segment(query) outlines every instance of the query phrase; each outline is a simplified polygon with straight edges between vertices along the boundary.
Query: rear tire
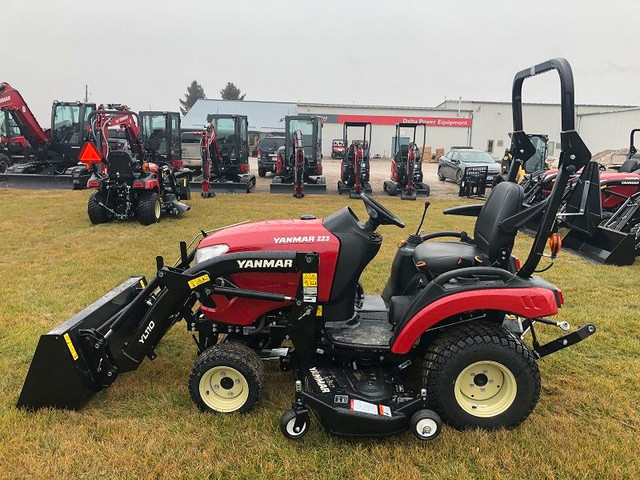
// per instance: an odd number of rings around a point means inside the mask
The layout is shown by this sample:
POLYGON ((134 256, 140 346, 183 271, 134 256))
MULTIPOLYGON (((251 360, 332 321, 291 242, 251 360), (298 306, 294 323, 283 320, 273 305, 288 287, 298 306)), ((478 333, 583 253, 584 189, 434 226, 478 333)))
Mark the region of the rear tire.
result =
POLYGON ((5 173, 8 168, 12 165, 12 163, 10 159, 7 155, 3 154, 0 154, 0 173, 5 173))
POLYGON ((425 356, 423 378, 430 404, 442 417, 445 422, 457 429, 478 428, 489 430, 500 428, 514 428, 527 418, 537 403, 540 393, 540 374, 534 356, 520 340, 499 325, 486 322, 467 323, 459 327, 452 327, 435 340, 427 349, 425 356))
POLYGON ((189 389, 192 400, 201 411, 213 413, 245 413, 251 410, 261 397, 266 377, 264 366, 257 354, 247 346, 232 342, 225 342, 208 347, 203 353, 199 355, 192 369, 189 380, 189 389))
POLYGON ((263 167, 259 167, 258 169, 258 173, 259 177, 265 177, 266 175, 266 169, 263 167))
POLYGON ((150 225, 159 222, 161 217, 162 207, 161 201, 159 196, 156 192, 150 191, 145 191, 140 194, 138 205, 138 219, 142 225, 150 225))
POLYGON ((106 199, 106 195, 101 190, 92 194, 88 202, 88 207, 87 209, 89 218, 92 224, 97 224, 106 223, 112 220, 112 215, 103 207, 98 203, 105 203, 106 199))

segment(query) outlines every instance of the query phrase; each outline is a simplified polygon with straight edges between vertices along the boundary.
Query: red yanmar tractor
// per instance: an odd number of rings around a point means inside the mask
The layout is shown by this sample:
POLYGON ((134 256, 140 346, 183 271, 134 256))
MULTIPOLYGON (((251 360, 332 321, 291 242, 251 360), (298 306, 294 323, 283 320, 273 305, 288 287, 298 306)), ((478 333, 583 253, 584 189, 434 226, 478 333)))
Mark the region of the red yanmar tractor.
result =
POLYGON ((556 217, 569 177, 588 163, 591 155, 574 128, 573 77, 567 60, 555 59, 518 72, 513 83, 513 108, 520 112, 523 80, 550 70, 557 70, 561 78, 563 134, 559 176, 543 208, 523 209, 523 188, 512 181, 495 186, 485 204, 461 206, 446 213, 478 216, 473 240, 465 233, 411 234, 398 248, 382 295, 363 295, 359 276, 382 247, 381 226, 405 227, 403 221, 378 202, 361 193, 368 219, 361 222, 351 208, 344 208, 321 220, 307 214, 298 220, 280 220, 232 225, 207 234, 191 252, 182 241, 179 260, 171 267, 157 256, 157 274, 148 282, 141 276, 132 277, 71 319, 41 337, 18 403, 19 408, 79 408, 96 392, 111 385, 120 374, 137 369, 145 357, 154 358, 161 339, 176 322, 184 319, 188 330, 194 332, 199 354, 189 377, 189 390, 197 407, 209 413, 249 412, 264 392, 266 376, 261 357, 279 359, 282 370, 294 372, 295 390, 294 406, 281 417, 281 431, 287 438, 300 438, 308 432, 312 413, 324 428, 339 435, 378 436, 394 434, 408 429, 421 440, 433 439, 441 432, 441 419, 458 429, 515 427, 530 415, 542 391, 537 360, 581 341, 596 332, 592 324, 540 345, 537 328, 550 325, 569 331, 568 323, 551 320, 565 302, 559 288, 534 275, 550 238, 551 262, 559 251, 556 217), (531 216, 543 217, 529 254, 523 265, 511 254, 517 231, 531 216), (420 361, 424 366, 418 389, 413 391, 410 366, 420 361), (457 241, 430 241, 450 237, 457 241), (531 344, 523 341, 530 332, 531 344))
POLYGON ((86 188, 88 173, 82 166, 78 166, 78 154, 89 128, 88 117, 96 108, 95 103, 65 102, 53 102, 51 114, 51 128, 46 130, 41 127, 22 96, 17 90, 7 83, 0 83, 0 124, 5 123, 4 132, 0 132, 0 137, 5 137, 4 141, 0 139, 0 186, 6 188, 49 189, 53 188, 74 189, 86 188))
POLYGON ((326 179, 322 175, 323 170, 322 163, 322 130, 323 126, 321 118, 316 116, 285 116, 285 143, 277 151, 276 174, 270 186, 270 193, 293 193, 296 198, 304 198, 304 192, 315 194, 326 194, 326 179))
POLYGON ((171 162, 178 166, 182 163, 172 157, 173 153, 181 154, 178 113, 164 112, 143 112, 139 115, 128 110, 126 106, 118 106, 114 109, 108 109, 111 105, 106 108, 102 106, 88 118, 92 126, 92 140, 86 143, 80 156, 80 161, 86 163, 89 170, 93 164, 93 174, 86 185, 97 190, 88 201, 88 215, 93 224, 105 223, 117 219, 138 218, 141 224, 148 225, 159 221, 163 213, 177 215, 186 212, 190 207, 178 200, 190 199, 188 175, 183 172, 176 174, 171 162), (124 130, 128 148, 110 149, 109 132, 114 126, 124 130))
POLYGON ((402 200, 414 200, 418 197, 427 197, 430 193, 430 189, 428 185, 423 182, 422 161, 422 153, 424 149, 426 141, 426 125, 413 123, 397 123, 394 140, 395 153, 391 163, 391 180, 385 181, 382 189, 389 195, 395 196, 400 192, 402 200), (417 129, 422 126, 423 133, 422 150, 418 149, 416 141, 417 129), (407 133, 410 130, 410 142, 406 144, 401 144, 402 135, 407 133))
POLYGON ((339 194, 348 194, 350 198, 359 198, 361 193, 371 194, 372 190, 369 182, 370 176, 370 160, 371 128, 372 124, 368 122, 345 122, 343 125, 343 142, 346 147, 346 151, 341 161, 341 176, 338 182, 338 190, 339 194), (361 139, 353 140, 349 145, 349 130, 353 130, 362 131, 361 139))

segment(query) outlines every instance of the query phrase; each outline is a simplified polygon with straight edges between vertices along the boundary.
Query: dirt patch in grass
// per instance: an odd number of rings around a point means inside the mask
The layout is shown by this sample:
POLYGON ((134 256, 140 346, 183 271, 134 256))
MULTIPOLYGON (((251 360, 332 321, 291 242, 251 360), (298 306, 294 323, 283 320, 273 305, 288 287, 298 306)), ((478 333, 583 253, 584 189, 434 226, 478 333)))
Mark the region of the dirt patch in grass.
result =
MULTIPOLYGON (((133 221, 92 227, 85 212, 89 192, 27 192, 0 190, 0 478, 223 478, 227 480, 257 478, 334 478, 338 479, 479 478, 636 478, 638 470, 640 331, 638 283, 640 265, 622 268, 595 265, 565 253, 544 277, 561 287, 566 303, 557 318, 578 325, 593 321, 599 332, 588 340, 540 361, 543 388, 540 403, 529 419, 515 430, 492 432, 445 430, 435 443, 419 444, 409 433, 382 440, 348 440, 328 435, 314 421, 311 433, 300 442, 287 441, 278 431, 278 418, 291 404, 294 387, 289 376, 270 366, 265 398, 254 412, 245 416, 214 416, 200 413, 190 401, 186 385, 196 349, 183 324, 178 324, 160 344, 156 361, 145 361, 138 371, 121 376, 111 388, 100 393, 81 412, 49 411, 26 413, 14 407, 39 336, 55 326, 133 274, 153 275, 156 255, 177 258, 179 240, 189 240, 198 231, 248 219, 293 218, 308 212, 321 217, 349 203, 363 217, 362 203, 334 195, 307 197, 300 201, 283 196, 231 195, 191 200, 192 210, 183 216, 145 228, 133 221)), ((381 251, 364 273, 364 288, 371 293, 383 289, 397 243, 418 223, 423 203, 382 198, 383 203, 407 222, 408 228, 383 227, 384 242, 381 251)), ((473 230, 472 218, 443 216, 442 209, 462 202, 435 198, 425 226, 426 230, 473 230)), ((531 239, 520 236, 515 251, 522 258, 526 256, 531 239)))

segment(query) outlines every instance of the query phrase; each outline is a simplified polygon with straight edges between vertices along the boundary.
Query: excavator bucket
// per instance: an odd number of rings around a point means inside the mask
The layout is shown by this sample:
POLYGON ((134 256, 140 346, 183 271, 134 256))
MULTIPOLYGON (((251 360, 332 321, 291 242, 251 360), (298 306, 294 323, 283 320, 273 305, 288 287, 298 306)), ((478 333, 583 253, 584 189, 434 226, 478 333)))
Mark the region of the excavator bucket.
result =
MULTIPOLYGON (((81 334, 86 330, 94 330, 104 333, 111 325, 117 316, 142 290, 146 283, 145 277, 137 276, 129 279, 71 318, 40 337, 40 338, 16 407, 31 410, 49 407, 78 410, 97 392, 106 386, 96 377, 94 368, 90 367, 89 361, 94 349, 81 334)), ((133 324, 117 330, 109 339, 109 345, 112 352, 121 349, 137 325, 133 324)))
MULTIPOLYGON (((243 194, 250 193, 255 188, 256 182, 255 175, 249 174, 241 177, 241 181, 237 182, 227 181, 216 181, 212 180, 209 185, 209 190, 216 193, 229 194, 243 194)), ((200 182, 192 182, 189 185, 191 191, 197 192, 201 192, 202 187, 200 182)))
MULTIPOLYGON (((294 190, 294 183, 287 183, 277 182, 277 177, 270 185, 270 193, 283 194, 293 194, 294 190)), ((319 182, 315 183, 303 183, 303 190, 304 194, 326 194, 327 189, 326 182, 319 182)))

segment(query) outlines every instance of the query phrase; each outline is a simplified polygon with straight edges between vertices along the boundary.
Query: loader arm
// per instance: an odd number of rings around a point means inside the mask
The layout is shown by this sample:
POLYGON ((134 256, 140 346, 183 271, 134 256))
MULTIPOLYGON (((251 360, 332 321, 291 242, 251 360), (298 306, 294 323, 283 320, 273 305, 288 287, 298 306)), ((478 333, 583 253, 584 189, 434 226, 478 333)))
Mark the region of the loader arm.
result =
POLYGON ((306 343, 313 347, 313 321, 298 322, 302 309, 314 308, 317 299, 303 296, 302 280, 295 298, 281 293, 249 290, 224 286, 215 279, 236 273, 264 272, 283 273, 300 272, 318 274, 318 255, 314 253, 264 251, 229 254, 214 258, 187 268, 163 267, 163 260, 158 256, 158 273, 147 285, 142 277, 133 277, 66 322, 41 337, 17 406, 29 409, 46 407, 78 409, 94 394, 112 384, 119 374, 137 369, 145 357, 156 358, 155 349, 168 330, 181 319, 195 322, 198 318, 192 309, 198 301, 207 306, 213 306, 211 295, 224 295, 292 304, 290 337, 304 350, 306 343))

